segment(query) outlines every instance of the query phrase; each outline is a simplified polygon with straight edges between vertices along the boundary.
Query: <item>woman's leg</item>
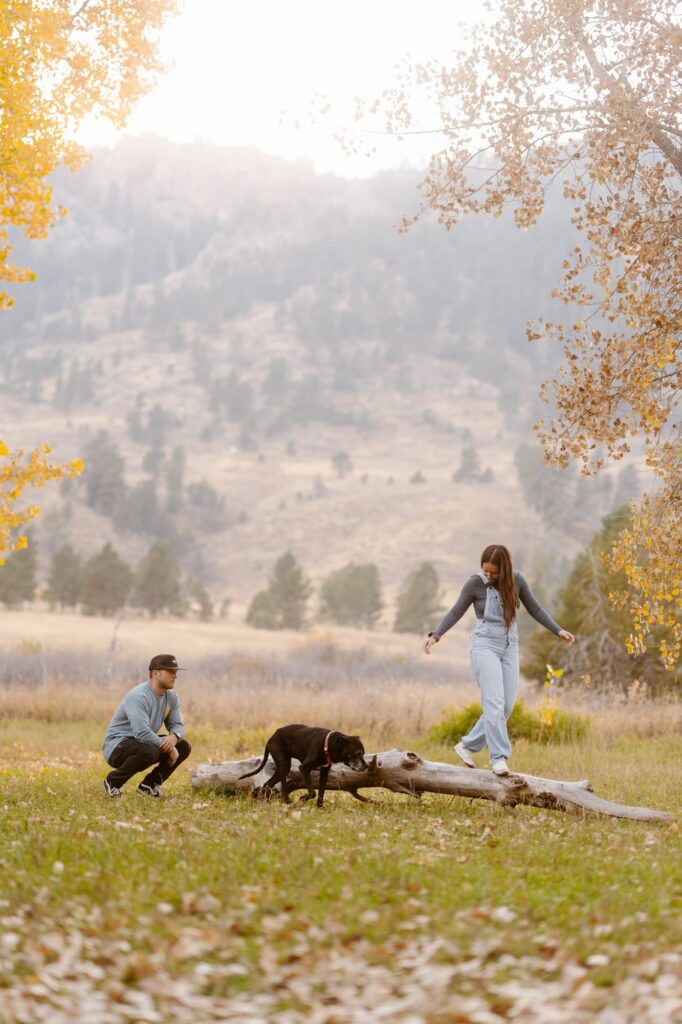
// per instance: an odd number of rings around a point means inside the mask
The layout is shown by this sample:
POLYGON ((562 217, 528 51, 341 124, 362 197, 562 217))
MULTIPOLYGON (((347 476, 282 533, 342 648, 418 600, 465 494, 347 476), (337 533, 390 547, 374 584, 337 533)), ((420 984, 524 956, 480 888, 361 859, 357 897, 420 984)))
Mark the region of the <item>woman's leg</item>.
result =
POLYGON ((519 656, 518 643, 513 641, 508 644, 505 652, 501 660, 504 696, 504 715, 506 721, 510 716, 515 704, 519 686, 519 656))
POLYGON ((491 762, 511 755, 511 747, 507 733, 505 711, 505 694, 501 656, 493 649, 474 643, 471 653, 471 659, 480 690, 483 713, 471 730, 461 741, 464 747, 475 752, 481 750, 487 743, 491 762))

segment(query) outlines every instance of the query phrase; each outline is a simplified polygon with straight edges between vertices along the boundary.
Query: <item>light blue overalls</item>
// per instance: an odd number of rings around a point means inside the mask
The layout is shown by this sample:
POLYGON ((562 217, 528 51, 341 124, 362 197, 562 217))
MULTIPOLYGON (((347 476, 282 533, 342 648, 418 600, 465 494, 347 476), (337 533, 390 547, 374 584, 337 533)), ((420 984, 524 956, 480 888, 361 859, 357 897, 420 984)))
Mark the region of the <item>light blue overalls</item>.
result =
MULTIPOLYGON (((492 586, 488 586, 483 618, 478 621, 472 637, 470 652, 471 661, 480 690, 483 713, 469 732, 461 741, 464 747, 474 752, 479 751, 487 744, 491 762, 511 756, 511 747, 507 730, 507 721, 515 703, 519 682, 518 628, 515 619, 510 629, 506 628, 502 604, 498 591, 492 586)), ((481 572, 482 579, 488 584, 486 576, 481 572)))

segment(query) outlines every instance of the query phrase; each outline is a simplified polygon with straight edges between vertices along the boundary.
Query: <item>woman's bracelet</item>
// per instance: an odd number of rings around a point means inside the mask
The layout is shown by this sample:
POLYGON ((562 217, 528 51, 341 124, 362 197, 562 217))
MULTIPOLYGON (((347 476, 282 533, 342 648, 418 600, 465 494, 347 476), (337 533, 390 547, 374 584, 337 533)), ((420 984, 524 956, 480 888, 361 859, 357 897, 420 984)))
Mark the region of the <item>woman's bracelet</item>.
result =
POLYGON ((433 631, 432 631, 427 634, 428 637, 432 638, 436 641, 434 642, 439 642, 440 638, 441 638, 440 635, 433 631))

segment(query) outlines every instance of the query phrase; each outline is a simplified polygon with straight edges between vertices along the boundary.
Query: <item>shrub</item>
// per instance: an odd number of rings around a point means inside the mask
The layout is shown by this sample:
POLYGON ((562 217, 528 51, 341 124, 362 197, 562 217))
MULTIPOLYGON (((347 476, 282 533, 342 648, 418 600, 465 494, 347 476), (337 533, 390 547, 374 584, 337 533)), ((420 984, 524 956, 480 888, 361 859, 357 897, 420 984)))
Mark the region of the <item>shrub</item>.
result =
MULTIPOLYGON (((585 716, 565 711, 554 706, 549 707, 544 705, 531 709, 518 700, 508 721, 508 730, 511 739, 516 740, 523 738, 536 743, 559 743, 581 740, 586 736, 591 721, 585 716)), ((482 713, 481 705, 476 702, 461 709, 451 708, 445 709, 440 722, 430 729, 429 738, 434 741, 453 745, 466 735, 482 713)))

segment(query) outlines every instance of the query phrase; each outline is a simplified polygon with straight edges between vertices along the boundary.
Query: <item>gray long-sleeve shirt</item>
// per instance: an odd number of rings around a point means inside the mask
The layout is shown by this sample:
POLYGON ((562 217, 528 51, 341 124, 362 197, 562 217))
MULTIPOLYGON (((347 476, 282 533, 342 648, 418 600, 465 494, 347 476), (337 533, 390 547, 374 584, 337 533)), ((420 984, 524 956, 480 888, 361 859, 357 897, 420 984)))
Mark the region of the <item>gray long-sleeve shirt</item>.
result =
MULTIPOLYGON (((476 617, 481 620, 484 616, 487 589, 491 585, 483 579, 480 573, 476 573, 467 580, 457 600, 451 609, 447 612, 434 632, 440 637, 455 624, 464 614, 473 603, 476 617)), ((514 571, 514 578, 521 602, 532 617, 550 631, 558 635, 561 629, 546 611, 542 607, 534 596, 524 576, 520 572, 514 571)))
POLYGON ((173 732, 180 738, 184 738, 184 725, 178 695, 172 690, 165 691, 162 695, 156 695, 148 680, 136 686, 128 692, 114 714, 105 734, 102 750, 107 761, 115 748, 123 739, 134 738, 141 742, 150 743, 160 747, 162 740, 157 731, 164 725, 169 733, 173 732))

